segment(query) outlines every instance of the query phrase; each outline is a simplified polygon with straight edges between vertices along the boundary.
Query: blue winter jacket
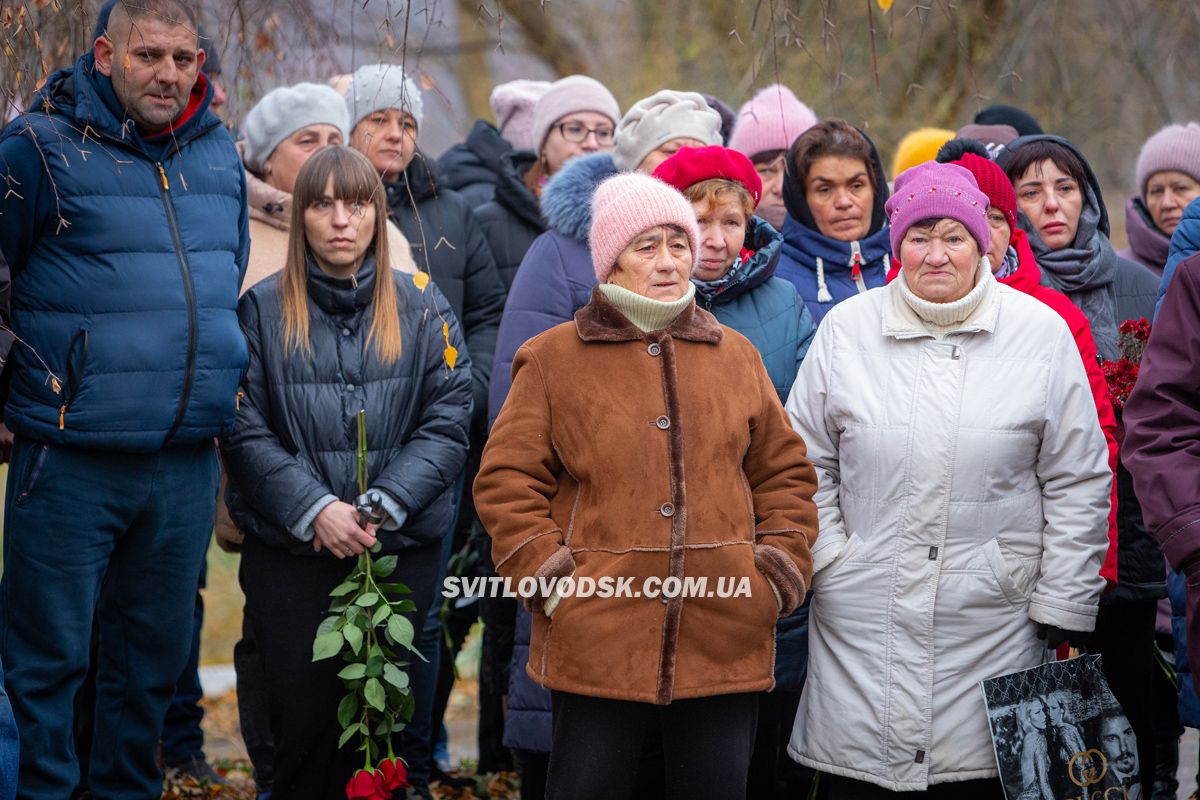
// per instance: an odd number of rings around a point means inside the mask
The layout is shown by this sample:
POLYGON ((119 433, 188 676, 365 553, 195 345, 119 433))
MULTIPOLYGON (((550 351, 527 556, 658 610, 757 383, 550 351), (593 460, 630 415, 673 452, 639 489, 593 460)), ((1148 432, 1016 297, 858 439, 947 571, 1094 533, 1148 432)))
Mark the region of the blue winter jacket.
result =
POLYGON ((786 400, 816 330, 811 314, 791 283, 774 276, 780 257, 783 240, 781 235, 764 220, 753 216, 747 229, 745 247, 755 252, 746 262, 737 266, 732 280, 711 298, 697 288, 696 303, 715 315, 718 321, 746 336, 760 353, 781 402, 786 400))
POLYGON ((234 422, 239 379, 249 360, 235 310, 249 246, 245 175, 231 138, 208 108, 213 91, 201 76, 193 93, 194 113, 159 144, 144 139, 131 121, 123 123, 110 81, 95 71, 91 53, 51 76, 27 113, 10 123, 0 137, 0 161, 9 171, 11 192, 0 202, 0 251, 12 268, 11 298, 12 328, 28 346, 14 344, 5 422, 17 434, 44 442, 141 453, 210 439, 234 422))
POLYGON ((500 326, 489 390, 489 426, 495 420, 511 388, 511 367, 517 350, 530 338, 572 319, 576 311, 586 305, 597 281, 588 245, 592 195, 600 182, 618 173, 610 154, 598 153, 573 159, 545 185, 541 198, 541 211, 549 229, 537 237, 524 255, 511 285, 500 326))
MULTIPOLYGON (((591 200, 597 185, 618 172, 609 154, 601 153, 575 158, 546 184, 539 202, 548 230, 536 238, 521 262, 511 286, 500 327, 489 391, 489 425, 495 420, 512 386, 512 359, 526 340, 573 318, 576 311, 586 305, 597 282, 588 243, 591 220, 591 200)), ((551 738, 550 692, 535 683, 526 673, 532 618, 522 604, 518 604, 503 740, 504 746, 549 753, 551 738)))
POLYGON ((1169 254, 1159 286, 1155 315, 1161 306, 1163 297, 1178 266, 1182 261, 1200 251, 1200 198, 1196 198, 1188 205, 1170 241, 1169 254))
POLYGON ((798 222, 789 215, 784 220, 782 253, 776 276, 791 281, 808 307, 817 325, 834 305, 859 293, 859 287, 852 278, 855 245, 859 247, 860 269, 865 290, 885 285, 890 261, 889 227, 885 226, 862 240, 854 243, 834 240, 798 222), (827 298, 823 298, 821 290, 822 281, 828 292, 827 298))
POLYGON ((890 265, 889 231, 884 205, 889 195, 883 164, 873 143, 863 131, 859 132, 870 148, 873 197, 870 225, 866 236, 858 242, 842 242, 820 234, 807 200, 807 193, 801 176, 796 173, 797 156, 803 140, 797 139, 789 150, 786 161, 782 193, 787 213, 782 230, 784 240, 782 257, 775 275, 793 282, 818 325, 834 305, 867 289, 884 286, 890 265), (854 280, 853 271, 856 260, 861 274, 862 287, 854 280))

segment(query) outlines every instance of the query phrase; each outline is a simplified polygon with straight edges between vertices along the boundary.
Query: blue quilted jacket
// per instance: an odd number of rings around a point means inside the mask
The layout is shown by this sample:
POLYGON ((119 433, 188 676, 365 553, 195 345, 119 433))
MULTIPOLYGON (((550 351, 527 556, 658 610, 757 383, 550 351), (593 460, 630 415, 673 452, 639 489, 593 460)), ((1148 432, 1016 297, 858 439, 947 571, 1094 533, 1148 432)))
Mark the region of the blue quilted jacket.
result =
POLYGON ((800 365, 816 332, 816 326, 808 309, 790 282, 774 276, 783 243, 782 236, 763 220, 753 216, 747 229, 745 247, 755 253, 737 267, 732 280, 711 297, 697 288, 696 303, 715 315, 718 321, 747 337, 759 352, 781 401, 786 401, 800 365))
POLYGON ((234 421, 238 383, 249 359, 235 310, 248 252, 248 221, 244 172, 230 136, 208 109, 212 90, 201 76, 186 121, 157 143, 142 136, 131 121, 123 120, 109 80, 95 72, 91 53, 51 76, 27 113, 10 123, 0 137, 0 161, 20 188, 0 201, 0 251, 11 266, 11 325, 24 343, 13 345, 4 422, 16 433, 44 442, 141 453, 211 438, 234 421))

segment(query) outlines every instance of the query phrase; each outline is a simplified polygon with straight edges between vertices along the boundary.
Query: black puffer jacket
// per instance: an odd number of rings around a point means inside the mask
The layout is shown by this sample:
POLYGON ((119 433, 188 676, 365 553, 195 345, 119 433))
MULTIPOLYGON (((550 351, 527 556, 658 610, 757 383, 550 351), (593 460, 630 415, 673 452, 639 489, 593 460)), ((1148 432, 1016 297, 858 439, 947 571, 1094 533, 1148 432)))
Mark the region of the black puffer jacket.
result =
POLYGON ((479 222, 464 198, 458 193, 440 188, 435 162, 418 152, 399 182, 386 182, 389 209, 393 219, 409 241, 412 254, 418 268, 427 271, 444 295, 455 315, 461 321, 471 359, 477 430, 483 431, 486 420, 487 394, 498 330, 505 303, 506 291, 479 222))
POLYGON ((468 430, 472 407, 470 367, 457 321, 439 290, 431 284, 420 292, 408 274, 393 273, 401 322, 403 353, 397 363, 382 364, 366 344, 372 318, 371 300, 376 277, 373 261, 368 260, 353 281, 333 279, 310 263, 308 308, 311 354, 286 354, 277 275, 251 287, 238 304, 239 319, 250 350, 250 363, 241 385, 242 397, 234 428, 221 439, 223 463, 229 477, 228 508, 238 529, 273 546, 312 555, 312 546, 289 533, 311 506, 328 493, 350 503, 359 494, 356 477, 357 413, 366 409, 369 485, 387 491, 409 515, 399 532, 379 532, 385 551, 437 541, 448 531, 454 514, 450 487, 457 479, 468 452, 468 430), (443 321, 449 326, 448 341, 461 353, 453 370, 444 359, 443 321))
POLYGON ((491 200, 501 166, 502 157, 513 150, 512 144, 503 138, 495 126, 481 119, 476 121, 471 131, 464 141, 449 148, 438 160, 439 169, 443 177, 443 187, 460 192, 472 207, 477 207, 491 200))
POLYGON ((547 229, 539 208, 538 199, 523 181, 525 173, 536 164, 537 156, 531 151, 514 151, 504 156, 495 191, 494 199, 478 207, 475 211, 494 257, 506 291, 511 287, 516 272, 533 241, 547 229))

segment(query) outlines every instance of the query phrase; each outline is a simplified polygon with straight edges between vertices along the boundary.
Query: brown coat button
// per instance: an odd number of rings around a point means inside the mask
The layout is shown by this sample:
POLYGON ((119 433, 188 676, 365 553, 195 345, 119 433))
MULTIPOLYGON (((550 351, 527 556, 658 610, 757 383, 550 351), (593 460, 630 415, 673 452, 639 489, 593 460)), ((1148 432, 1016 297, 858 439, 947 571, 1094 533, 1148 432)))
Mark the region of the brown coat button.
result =
POLYGON ((657 427, 663 430, 669 429, 671 425, 670 419, 664 415, 657 418, 656 423, 657 427))
POLYGON ((665 517, 672 517, 675 512, 675 507, 670 503, 664 503, 660 508, 660 513, 665 517))
POLYGON ((647 350, 650 356, 658 357, 661 353, 661 346, 657 343, 652 343, 648 346, 647 350))

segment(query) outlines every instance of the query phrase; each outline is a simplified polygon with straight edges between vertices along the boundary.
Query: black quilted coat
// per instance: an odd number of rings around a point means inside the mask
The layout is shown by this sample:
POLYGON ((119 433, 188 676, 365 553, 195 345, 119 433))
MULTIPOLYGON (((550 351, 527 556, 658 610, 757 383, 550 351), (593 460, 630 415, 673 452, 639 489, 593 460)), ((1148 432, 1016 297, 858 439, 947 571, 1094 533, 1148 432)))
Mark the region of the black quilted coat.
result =
POLYGON ((244 295, 237 311, 251 352, 235 427, 221 440, 222 460, 229 477, 228 507, 237 528, 271 545, 311 555, 311 543, 300 541, 289 532, 311 505, 328 493, 350 503, 358 494, 356 475, 357 413, 366 410, 369 485, 387 491, 408 513, 407 524, 399 532, 379 532, 385 552, 439 540, 449 529, 454 513, 450 489, 466 460, 472 405, 471 366, 457 321, 443 295, 432 283, 419 291, 410 275, 394 272, 402 331, 403 356, 391 365, 380 362, 366 342, 372 318, 371 300, 376 278, 374 262, 369 258, 352 281, 331 278, 310 262, 308 280, 311 353, 285 353, 277 275, 258 284, 244 295), (459 357, 452 370, 444 359, 444 322, 459 357))

